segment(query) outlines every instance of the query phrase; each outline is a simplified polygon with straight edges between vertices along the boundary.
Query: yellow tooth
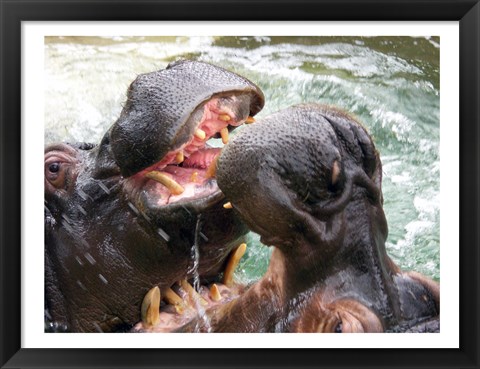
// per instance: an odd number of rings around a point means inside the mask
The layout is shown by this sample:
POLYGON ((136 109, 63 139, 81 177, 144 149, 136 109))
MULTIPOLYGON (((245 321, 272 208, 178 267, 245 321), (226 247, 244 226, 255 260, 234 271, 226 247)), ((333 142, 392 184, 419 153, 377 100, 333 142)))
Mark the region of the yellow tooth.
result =
POLYGON ((189 284, 187 280, 181 280, 180 284, 182 288, 188 295, 193 302, 197 302, 204 306, 208 305, 208 302, 189 284))
POLYGON ((151 171, 146 174, 146 177, 156 181, 162 184, 169 189, 171 193, 175 195, 179 195, 183 193, 184 192, 184 188, 177 182, 172 178, 164 173, 157 171, 151 171))
POLYGON ((221 299, 221 295, 217 285, 213 283, 210 289, 209 294, 212 299, 213 300, 217 302, 218 301, 221 299))
POLYGON ((196 171, 194 171, 191 176, 190 178, 190 182, 197 182, 198 176, 198 172, 196 171))
POLYGON ((217 159, 219 157, 215 157, 214 159, 207 169, 207 170, 205 174, 206 178, 216 177, 214 176, 216 175, 217 159))
POLYGON ((164 292, 164 300, 168 303, 174 306, 178 314, 183 314, 184 310, 185 310, 186 306, 184 302, 180 296, 174 292, 171 288, 167 288, 164 292))
POLYGON ((231 203, 232 202, 228 202, 226 203, 222 206, 226 209, 232 209, 233 207, 231 203))
POLYGON ((227 287, 231 287, 233 283, 233 278, 234 272, 244 254, 246 250, 246 243, 241 243, 231 254, 224 272, 223 282, 227 287))
POLYGON ((223 144, 227 144, 229 140, 229 132, 227 127, 223 127, 220 132, 223 144))
POLYGON ((219 120, 226 121, 230 121, 231 119, 231 117, 227 114, 219 114, 218 117, 219 120))
POLYGON ((204 140, 206 137, 206 132, 201 129, 196 129, 195 133, 194 131, 194 136, 201 140, 204 140))
POLYGON ((248 116, 246 120, 245 121, 246 124, 250 124, 255 122, 255 120, 252 116, 248 116))
POLYGON ((184 153, 181 151, 179 151, 176 155, 176 162, 180 164, 181 163, 184 161, 184 153))
POLYGON ((159 323, 160 294, 159 288, 157 286, 148 291, 148 292, 145 296, 142 303, 141 308, 141 319, 143 323, 146 327, 151 327, 159 323))

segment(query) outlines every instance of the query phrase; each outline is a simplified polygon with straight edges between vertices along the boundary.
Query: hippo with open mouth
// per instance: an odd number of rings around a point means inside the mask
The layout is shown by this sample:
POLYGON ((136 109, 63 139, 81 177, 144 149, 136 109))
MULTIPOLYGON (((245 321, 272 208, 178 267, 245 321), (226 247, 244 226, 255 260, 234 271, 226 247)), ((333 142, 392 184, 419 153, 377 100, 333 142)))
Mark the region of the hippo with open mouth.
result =
POLYGON ((226 268, 227 257, 242 241, 247 229, 234 212, 223 207, 224 197, 211 173, 221 149, 208 146, 207 139, 219 137, 227 143, 229 131, 246 122, 251 122, 264 105, 264 97, 259 88, 247 79, 219 67, 197 61, 178 61, 159 71, 138 76, 128 89, 127 100, 120 116, 98 144, 53 144, 45 148, 45 316, 49 326, 57 330, 84 332, 128 330, 140 317, 142 300, 153 285, 173 304, 177 295, 171 290, 172 285, 193 278, 203 281, 214 279, 226 268))
POLYGON ((240 131, 223 150, 217 162, 217 180, 234 212, 240 216, 251 230, 259 234, 263 243, 274 247, 269 266, 265 275, 238 297, 225 299, 223 304, 214 304, 204 295, 208 307, 202 316, 195 316, 179 327, 173 324, 175 314, 161 313, 158 326, 151 331, 266 332, 417 332, 424 331, 435 332, 439 330, 439 284, 416 272, 402 272, 387 255, 385 245, 388 229, 383 209, 382 180, 382 168, 379 154, 365 128, 352 117, 335 108, 313 104, 305 104, 292 107, 271 115, 240 131))

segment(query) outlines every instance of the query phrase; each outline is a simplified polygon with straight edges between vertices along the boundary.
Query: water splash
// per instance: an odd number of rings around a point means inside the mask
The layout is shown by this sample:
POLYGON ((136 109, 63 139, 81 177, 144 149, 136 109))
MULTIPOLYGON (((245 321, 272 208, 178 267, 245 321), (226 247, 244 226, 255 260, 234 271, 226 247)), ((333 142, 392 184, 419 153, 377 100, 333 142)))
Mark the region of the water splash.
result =
MULTIPOLYGON (((202 214, 198 214, 195 228, 194 241, 191 251, 192 266, 188 270, 188 274, 193 275, 193 287, 198 293, 200 290, 200 277, 198 269, 200 260, 199 245, 199 239, 203 234, 201 231, 201 226, 202 214)), ((210 319, 206 313, 205 309, 201 302, 201 298, 192 298, 194 303, 200 319, 195 328, 195 332, 201 332, 203 327, 207 332, 211 332, 212 330, 210 319)))

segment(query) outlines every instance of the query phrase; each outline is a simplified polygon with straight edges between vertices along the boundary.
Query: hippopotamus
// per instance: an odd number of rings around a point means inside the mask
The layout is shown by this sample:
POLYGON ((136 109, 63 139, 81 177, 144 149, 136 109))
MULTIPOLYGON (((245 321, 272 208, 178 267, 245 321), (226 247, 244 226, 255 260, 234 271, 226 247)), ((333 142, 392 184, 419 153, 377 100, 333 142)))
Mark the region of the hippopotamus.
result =
POLYGON ((163 70, 139 75, 128 88, 126 101, 119 117, 105 134, 98 145, 87 143, 63 143, 48 145, 45 149, 44 167, 45 175, 45 310, 47 325, 61 331, 86 332, 127 331, 148 310, 149 304, 142 306, 144 298, 153 287, 168 297, 172 285, 190 279, 207 282, 224 271, 228 256, 242 241, 248 229, 235 213, 223 207, 224 196, 210 172, 221 149, 208 146, 207 139, 221 137, 223 142, 228 142, 229 131, 246 122, 251 122, 264 105, 264 94, 254 83, 225 69, 202 62, 182 60, 170 64, 163 70))
POLYGON ((201 331, 216 332, 372 332, 439 331, 440 296, 438 283, 414 271, 402 271, 387 254, 385 244, 388 233, 387 221, 383 210, 382 167, 379 153, 366 129, 353 117, 337 108, 316 104, 302 104, 277 112, 241 130, 222 151, 217 162, 217 181, 233 212, 239 215, 252 231, 260 235, 262 244, 273 247, 268 270, 262 278, 243 292, 227 299, 221 304, 213 304, 201 316, 197 316, 179 326, 174 326, 166 313, 161 319, 170 324, 170 330, 181 332, 201 331))

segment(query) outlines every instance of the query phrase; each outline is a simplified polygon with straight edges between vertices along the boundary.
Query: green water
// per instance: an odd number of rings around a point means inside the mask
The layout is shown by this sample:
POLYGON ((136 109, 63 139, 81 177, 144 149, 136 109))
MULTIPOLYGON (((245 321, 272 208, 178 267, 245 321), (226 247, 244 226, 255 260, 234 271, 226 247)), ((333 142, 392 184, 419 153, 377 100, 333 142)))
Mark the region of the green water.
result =
MULTIPOLYGON (((365 125, 373 136, 383 162, 383 179, 384 207, 389 226, 387 249, 392 259, 405 269, 419 271, 439 281, 440 269, 440 241, 439 222, 440 218, 439 97, 439 64, 440 38, 410 37, 138 37, 97 38, 87 37, 64 37, 45 39, 45 141, 79 141, 98 142, 106 130, 118 116, 125 98, 126 88, 137 74, 164 68, 171 61, 181 58, 195 59, 213 63, 241 74, 258 84, 265 94, 266 104, 258 118, 288 106, 302 102, 318 102, 336 105, 356 115, 365 125)), ((237 277, 246 282, 254 280, 263 274, 267 266, 270 249, 260 244, 257 234, 249 234, 247 253, 237 272, 237 277)))

